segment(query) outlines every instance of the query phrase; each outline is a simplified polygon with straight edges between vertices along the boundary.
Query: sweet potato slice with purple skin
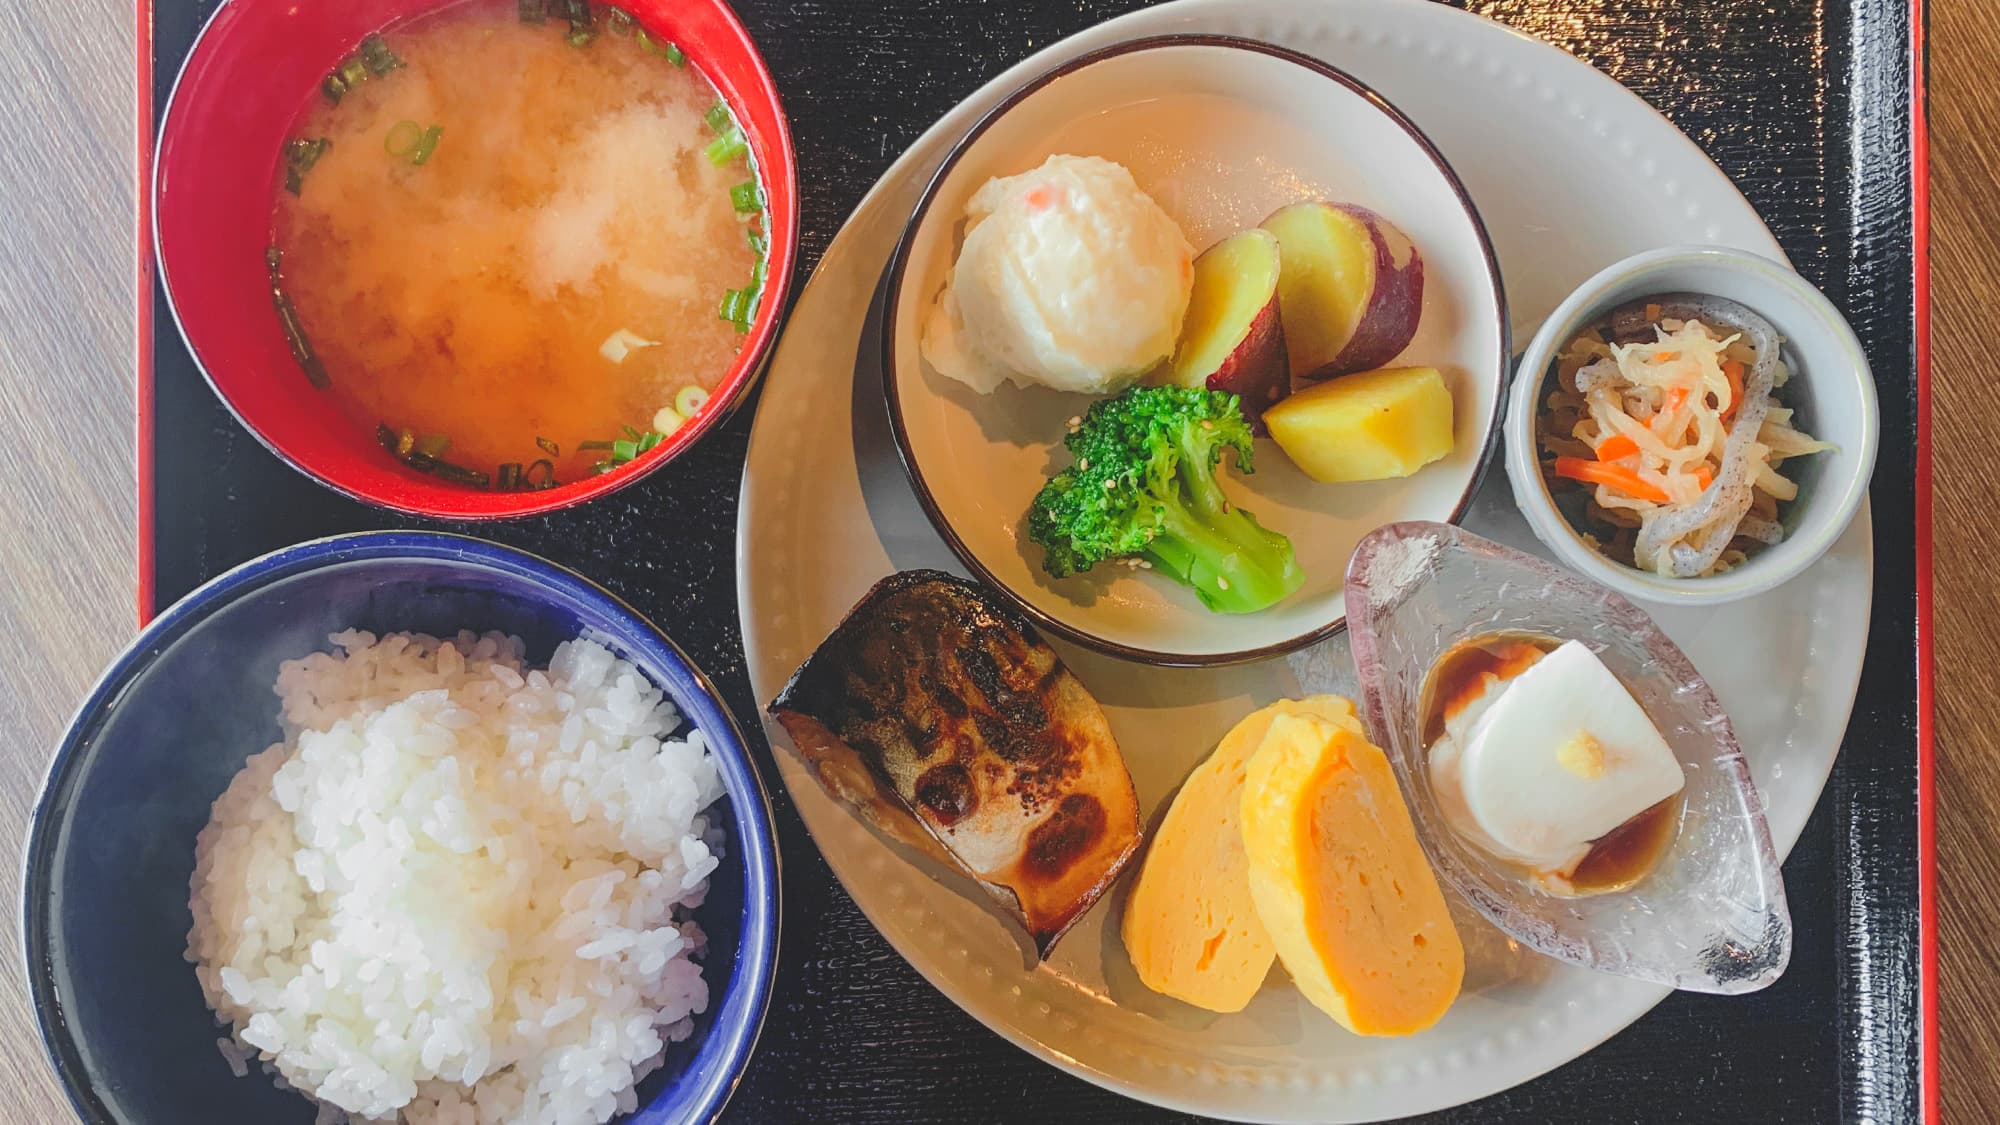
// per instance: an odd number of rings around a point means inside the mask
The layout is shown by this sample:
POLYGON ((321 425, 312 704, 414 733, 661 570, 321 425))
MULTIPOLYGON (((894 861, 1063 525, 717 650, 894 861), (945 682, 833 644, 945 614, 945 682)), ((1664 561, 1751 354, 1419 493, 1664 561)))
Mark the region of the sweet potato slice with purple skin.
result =
POLYGON ((1200 387, 1237 394, 1245 417, 1262 434, 1261 413, 1291 392, 1290 370, 1277 292, 1281 269, 1279 240, 1267 231, 1252 228, 1219 241, 1195 259, 1192 292, 1176 352, 1157 380, 1187 387, 1200 387))
POLYGON ((1290 205, 1272 214, 1261 226, 1279 238, 1282 269, 1278 288, 1291 372, 1297 378, 1322 379, 1383 366, 1393 360, 1411 341, 1421 320, 1424 279, 1423 258, 1413 242, 1387 218, 1359 205, 1321 201, 1290 205))

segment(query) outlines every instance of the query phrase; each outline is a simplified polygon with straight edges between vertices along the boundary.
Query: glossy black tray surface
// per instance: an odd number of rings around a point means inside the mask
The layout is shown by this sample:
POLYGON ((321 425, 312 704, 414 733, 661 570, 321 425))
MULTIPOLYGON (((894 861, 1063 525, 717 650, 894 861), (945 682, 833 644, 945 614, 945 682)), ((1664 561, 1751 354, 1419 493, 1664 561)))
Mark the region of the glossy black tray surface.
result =
MULTIPOLYGON (((1909 0, 1457 0, 1463 6, 1556 43, 1628 85, 1678 124, 1736 180, 1800 269, 1846 311, 1868 349, 1882 397, 1882 446, 1873 492, 1876 580, 1869 651, 1852 723, 1830 785, 1785 868, 1798 936, 1789 973, 1768 991, 1729 1000, 1678 993, 1605 1046, 1526 1085, 1429 1119, 1444 1122, 1915 1121, 1919 1101, 1914 476, 1916 462, 1909 0)), ((744 1122, 1147 1122, 1185 1119, 1123 1098, 1039 1062, 990 1033, 917 976, 856 910, 808 837, 760 743, 783 849, 785 919, 778 984, 760 1048, 726 1116, 744 1122)), ((995 74, 1050 42, 1143 4, 1122 0, 741 0, 736 5, 779 80, 799 150, 804 270, 813 265, 869 185, 931 122, 995 74)), ((735 510, 753 409, 746 409, 671 466, 613 497, 544 519, 456 528, 538 552, 598 580, 662 624, 720 684, 747 731, 761 729, 743 661, 735 597, 735 510)), ((155 515, 152 554, 158 607, 233 564, 296 541, 360 528, 422 526, 344 501, 278 462, 228 416, 192 365, 156 286, 153 307, 155 515)), ((160 106, 212 0, 154 0, 154 107, 160 106)))

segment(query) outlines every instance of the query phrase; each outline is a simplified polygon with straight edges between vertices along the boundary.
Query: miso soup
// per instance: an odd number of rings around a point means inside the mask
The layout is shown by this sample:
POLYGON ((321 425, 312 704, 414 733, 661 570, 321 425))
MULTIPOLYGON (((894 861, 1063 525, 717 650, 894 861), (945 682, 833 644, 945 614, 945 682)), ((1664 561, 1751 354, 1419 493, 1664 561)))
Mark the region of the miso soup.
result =
POLYGON ((538 22, 536 5, 478 0, 372 35, 322 83, 322 92, 294 126, 275 196, 273 286, 294 351, 347 423, 378 433, 387 455, 474 487, 521 488, 568 482, 637 457, 701 408, 742 349, 764 275, 763 197, 742 131, 715 89, 679 50, 616 9, 556 1, 538 22))

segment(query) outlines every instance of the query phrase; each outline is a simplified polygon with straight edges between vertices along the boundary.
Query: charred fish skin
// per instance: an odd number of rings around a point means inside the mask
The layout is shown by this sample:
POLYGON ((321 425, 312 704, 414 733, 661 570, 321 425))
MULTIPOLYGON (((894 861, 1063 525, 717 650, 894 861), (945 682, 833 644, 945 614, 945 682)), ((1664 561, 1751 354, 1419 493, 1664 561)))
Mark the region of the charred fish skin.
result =
POLYGON ((1044 958, 1064 931, 1095 902, 1138 848, 1140 828, 1132 782, 1100 706, 1024 618, 969 581, 940 571, 920 570, 895 574, 874 586, 803 664, 770 707, 826 789, 888 834, 966 872, 1024 925, 1044 958))

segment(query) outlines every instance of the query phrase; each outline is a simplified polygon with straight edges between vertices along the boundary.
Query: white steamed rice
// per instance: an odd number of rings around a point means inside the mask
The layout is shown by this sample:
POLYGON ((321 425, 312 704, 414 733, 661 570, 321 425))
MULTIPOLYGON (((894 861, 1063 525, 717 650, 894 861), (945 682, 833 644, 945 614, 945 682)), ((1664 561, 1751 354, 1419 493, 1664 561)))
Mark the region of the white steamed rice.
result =
POLYGON ((449 1125, 601 1123, 634 1107, 633 1086, 659 1065, 667 1043, 686 1038, 709 998, 696 961, 705 939, 685 914, 700 903, 718 859, 721 832, 700 813, 723 793, 715 763, 699 730, 683 730, 675 707, 633 666, 587 638, 560 645, 546 673, 526 668, 519 639, 462 632, 453 640, 347 631, 330 638, 338 650, 284 663, 277 680, 287 739, 252 757, 215 804, 197 843, 188 952, 208 1001, 232 1035, 219 1043, 233 1070, 260 1059, 284 1083, 322 1101, 321 1119, 449 1125))

